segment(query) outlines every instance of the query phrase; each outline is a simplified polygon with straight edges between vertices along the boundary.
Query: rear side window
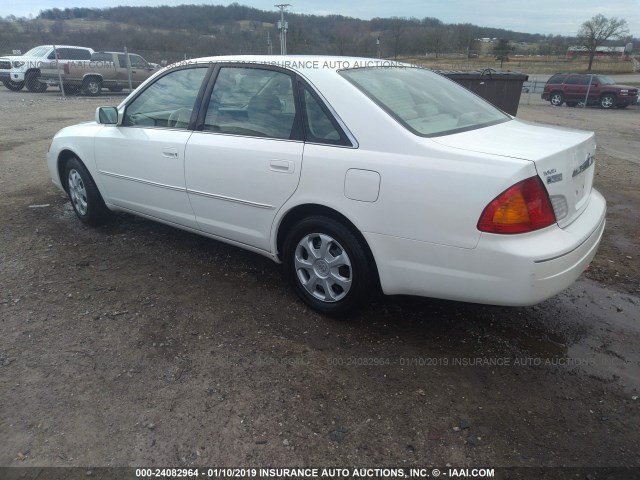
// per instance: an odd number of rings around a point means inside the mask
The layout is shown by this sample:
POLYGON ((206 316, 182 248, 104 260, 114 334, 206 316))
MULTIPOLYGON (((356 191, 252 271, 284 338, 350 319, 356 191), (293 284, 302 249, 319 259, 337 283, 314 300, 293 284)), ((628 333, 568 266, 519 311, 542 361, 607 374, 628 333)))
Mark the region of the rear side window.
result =
POLYGON ((332 116, 320 101, 308 88, 301 85, 303 110, 303 118, 305 130, 305 140, 309 142, 318 143, 323 143, 333 145, 351 145, 346 136, 341 130, 332 116))
POLYGON ((557 75, 553 75, 547 82, 549 84, 562 84, 564 80, 566 77, 566 75, 560 74, 555 74, 557 75))
POLYGON ((574 76, 570 76, 566 81, 565 84, 575 85, 579 85, 581 82, 581 78, 578 76, 574 76))
POLYGON ((292 79, 288 74, 268 69, 237 67, 225 67, 220 69, 207 110, 203 130, 229 134, 286 139, 291 138, 296 114, 292 79))
POLYGON ((108 53, 100 52, 99 53, 95 53, 91 56, 91 60, 93 61, 110 62, 112 61, 112 55, 108 53))
POLYGON ((58 58, 64 60, 91 60, 91 55, 90 51, 86 49, 74 48, 66 48, 57 48, 56 51, 58 58))

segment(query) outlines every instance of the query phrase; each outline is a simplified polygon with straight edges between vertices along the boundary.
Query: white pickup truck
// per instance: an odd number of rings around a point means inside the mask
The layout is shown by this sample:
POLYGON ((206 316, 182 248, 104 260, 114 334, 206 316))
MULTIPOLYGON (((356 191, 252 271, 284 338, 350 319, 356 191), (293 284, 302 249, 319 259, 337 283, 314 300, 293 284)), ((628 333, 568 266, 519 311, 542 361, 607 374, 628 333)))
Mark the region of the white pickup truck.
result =
POLYGON ((89 60, 94 52, 92 48, 62 45, 54 47, 53 45, 44 45, 42 46, 34 47, 23 55, 0 57, 0 80, 9 89, 15 91, 21 90, 25 85, 29 91, 36 92, 41 92, 46 90, 47 86, 39 81, 41 65, 49 60, 55 60, 57 53, 57 58, 62 61, 89 60))
POLYGON ((95 96, 101 93, 102 88, 107 88, 111 91, 117 92, 129 86, 129 75, 131 79, 131 84, 134 88, 138 86, 157 71, 160 66, 148 62, 141 56, 134 54, 129 54, 130 74, 127 65, 127 55, 122 52, 95 52, 90 60, 70 61, 50 61, 41 65, 40 81, 48 86, 58 86, 61 79, 66 93, 73 94, 81 92, 85 95, 95 96))

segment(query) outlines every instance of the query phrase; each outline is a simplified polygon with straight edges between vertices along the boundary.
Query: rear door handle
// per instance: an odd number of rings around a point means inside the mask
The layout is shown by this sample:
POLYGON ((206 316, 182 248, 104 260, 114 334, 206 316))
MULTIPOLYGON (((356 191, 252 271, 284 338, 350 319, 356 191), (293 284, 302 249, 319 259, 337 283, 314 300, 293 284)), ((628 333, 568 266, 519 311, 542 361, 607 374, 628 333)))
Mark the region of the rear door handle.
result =
POLYGON ((282 173, 293 173, 295 170, 295 165, 292 161, 286 160, 271 160, 268 168, 272 171, 282 173))
POLYGON ((164 147, 162 150, 162 156, 166 158, 177 159, 178 157, 178 153, 176 148, 172 147, 164 147))

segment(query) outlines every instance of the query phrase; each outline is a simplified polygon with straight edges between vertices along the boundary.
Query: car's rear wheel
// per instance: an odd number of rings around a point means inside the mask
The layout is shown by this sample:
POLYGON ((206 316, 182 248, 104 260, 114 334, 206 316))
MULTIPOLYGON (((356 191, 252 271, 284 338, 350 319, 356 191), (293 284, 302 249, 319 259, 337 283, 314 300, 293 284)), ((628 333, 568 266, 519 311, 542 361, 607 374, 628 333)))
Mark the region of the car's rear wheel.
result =
POLYGON ((106 206, 94 181, 89 172, 79 159, 72 157, 67 162, 65 168, 65 186, 69 197, 75 212, 78 217, 83 223, 94 226, 99 225, 106 222, 110 216, 110 212, 106 206))
POLYGON ((353 232, 343 224, 329 217, 319 215, 306 218, 294 225, 288 233, 283 250, 286 273, 296 293, 307 305, 321 313, 339 315, 349 312, 357 306, 367 297, 376 293, 375 284, 371 264, 368 260, 365 248, 353 232))
POLYGON ((553 92, 550 96, 550 101, 551 105, 556 106, 561 106, 564 101, 563 93, 559 92, 553 92))
POLYGON ((102 86, 102 81, 98 78, 94 77, 90 77, 85 79, 83 83, 82 90, 83 94, 90 96, 97 96, 101 94, 102 86))
POLYGON ((43 92, 47 90, 47 84, 41 83, 38 79, 40 73, 32 71, 33 72, 28 72, 25 76, 25 84, 28 90, 32 92, 43 92))
POLYGON ((18 91, 22 90, 25 84, 25 82, 14 82, 10 80, 3 82, 6 87, 7 88, 12 91, 18 91))
POLYGON ((616 101, 614 95, 610 94, 606 94, 601 97, 600 102, 600 106, 605 109, 609 109, 615 107, 616 101))

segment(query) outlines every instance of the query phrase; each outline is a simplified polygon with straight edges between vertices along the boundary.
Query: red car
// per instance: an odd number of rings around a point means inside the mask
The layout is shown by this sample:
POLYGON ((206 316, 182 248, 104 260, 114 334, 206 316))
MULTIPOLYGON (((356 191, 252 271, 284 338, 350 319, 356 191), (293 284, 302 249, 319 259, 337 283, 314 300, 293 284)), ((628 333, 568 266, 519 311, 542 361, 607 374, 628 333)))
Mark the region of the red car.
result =
POLYGON ((619 85, 605 75, 581 74, 555 74, 547 81, 541 99, 549 101, 554 106, 560 106, 565 102, 569 107, 573 107, 580 103, 584 103, 586 98, 587 105, 598 105, 604 108, 624 108, 638 100, 638 89, 634 87, 619 85))

